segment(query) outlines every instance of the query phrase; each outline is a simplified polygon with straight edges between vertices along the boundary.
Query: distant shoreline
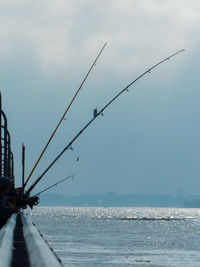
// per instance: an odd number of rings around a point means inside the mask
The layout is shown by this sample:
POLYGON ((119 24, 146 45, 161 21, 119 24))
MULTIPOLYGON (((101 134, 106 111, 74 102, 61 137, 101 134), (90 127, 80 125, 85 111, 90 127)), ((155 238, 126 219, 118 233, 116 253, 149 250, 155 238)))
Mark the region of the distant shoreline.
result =
POLYGON ((39 206, 63 206, 86 207, 156 207, 193 208, 200 208, 200 195, 177 196, 169 195, 161 195, 157 194, 145 195, 133 194, 121 195, 117 195, 111 192, 105 194, 94 194, 72 195, 62 195, 54 193, 41 195, 40 203, 39 206))

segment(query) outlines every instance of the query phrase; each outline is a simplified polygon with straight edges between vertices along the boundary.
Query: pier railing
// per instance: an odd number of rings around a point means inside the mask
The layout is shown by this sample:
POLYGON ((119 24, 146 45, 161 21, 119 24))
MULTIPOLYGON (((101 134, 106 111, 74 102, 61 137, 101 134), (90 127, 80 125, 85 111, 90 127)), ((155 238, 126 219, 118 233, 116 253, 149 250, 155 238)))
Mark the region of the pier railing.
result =
POLYGON ((33 224, 29 216, 23 213, 12 215, 4 227, 0 231, 0 267, 48 267, 52 266, 57 267, 61 267, 63 266, 60 260, 52 249, 47 242, 33 224))
POLYGON ((14 231, 16 223, 16 214, 13 214, 8 221, 0 231, 0 267, 10 267, 12 262, 13 240, 14 242, 14 231))
POLYGON ((29 216, 25 214, 22 214, 22 220, 24 231, 24 236, 26 243, 28 251, 29 258, 31 265, 31 266, 44 267, 54 266, 55 267, 60 267, 62 266, 61 262, 54 252, 49 246, 47 242, 44 239, 36 228, 33 224, 29 216))
POLYGON ((11 178, 13 181, 14 183, 14 161, 13 154, 11 150, 11 139, 10 134, 8 130, 7 118, 3 110, 2 111, 1 97, 1 93, 0 95, 0 126, 1 124, 0 131, 0 176, 5 176, 11 178))

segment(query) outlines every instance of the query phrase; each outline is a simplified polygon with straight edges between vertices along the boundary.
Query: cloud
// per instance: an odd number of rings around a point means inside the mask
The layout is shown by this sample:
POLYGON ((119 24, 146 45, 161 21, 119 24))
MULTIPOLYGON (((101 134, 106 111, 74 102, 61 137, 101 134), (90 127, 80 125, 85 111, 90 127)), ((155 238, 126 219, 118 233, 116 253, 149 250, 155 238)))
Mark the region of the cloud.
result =
POLYGON ((107 1, 93 0, 83 1, 62 0, 54 1, 53 0, 29 1, 21 0, 16 3, 12 1, 0 1, 0 14, 1 12, 0 22, 3 26, 0 30, 0 58, 5 60, 15 58, 16 53, 31 59, 30 60, 40 72, 45 74, 60 73, 66 73, 66 70, 71 71, 79 70, 88 60, 92 56, 96 55, 98 50, 106 40, 110 44, 104 56, 104 68, 111 69, 115 72, 124 72, 129 70, 143 67, 146 62, 151 62, 155 55, 159 58, 169 54, 179 49, 184 48, 195 49, 199 43, 198 27, 200 20, 198 13, 200 7, 200 3, 194 0, 190 1, 172 0, 167 1, 150 0, 133 1, 127 0, 123 1, 117 0, 107 1))

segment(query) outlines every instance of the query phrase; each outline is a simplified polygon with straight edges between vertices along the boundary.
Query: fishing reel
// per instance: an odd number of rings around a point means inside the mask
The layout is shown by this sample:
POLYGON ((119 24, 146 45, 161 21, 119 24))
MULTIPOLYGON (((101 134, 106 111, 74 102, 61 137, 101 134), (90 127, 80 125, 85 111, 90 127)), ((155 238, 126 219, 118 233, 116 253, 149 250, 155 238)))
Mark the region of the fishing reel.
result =
POLYGON ((18 207, 25 208, 27 207, 27 204, 32 210, 34 205, 35 206, 39 204, 39 198, 38 196, 34 196, 30 197, 29 195, 24 194, 22 197, 17 199, 16 204, 18 207))
POLYGON ((33 197, 29 197, 27 200, 27 203, 26 203, 32 210, 34 205, 35 206, 39 204, 39 197, 37 196, 31 196, 33 197))

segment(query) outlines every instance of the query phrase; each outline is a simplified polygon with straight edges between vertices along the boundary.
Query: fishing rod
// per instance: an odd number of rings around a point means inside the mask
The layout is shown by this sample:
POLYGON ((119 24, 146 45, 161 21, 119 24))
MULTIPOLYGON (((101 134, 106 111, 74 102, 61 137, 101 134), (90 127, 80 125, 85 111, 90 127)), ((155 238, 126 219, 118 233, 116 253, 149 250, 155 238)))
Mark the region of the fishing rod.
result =
POLYGON ((67 113, 71 106, 78 94, 86 80, 96 63, 98 59, 103 51, 107 43, 105 43, 94 61, 79 87, 71 101, 67 107, 64 113, 56 127, 49 139, 46 145, 43 150, 34 166, 29 175, 26 181, 23 185, 23 187, 24 189, 30 179, 39 162, 41 159, 47 148, 54 136, 61 123, 66 116, 67 113))
POLYGON ((24 185, 25 171, 25 147, 23 143, 22 145, 22 188, 24 185))
POLYGON ((42 193, 50 189, 55 186, 56 186, 61 183, 65 181, 66 180, 70 179, 71 177, 73 180, 74 176, 75 175, 71 175, 61 180, 56 183, 41 191, 33 196, 34 197, 38 196, 42 193))
POLYGON ((123 89, 114 97, 98 112, 96 108, 94 111, 94 115, 93 117, 81 130, 68 144, 58 155, 51 163, 46 169, 37 179, 30 187, 27 191, 27 194, 31 194, 30 193, 34 188, 37 184, 48 171, 63 154, 67 149, 72 149, 72 145, 77 138, 85 131, 88 127, 99 115, 103 115, 104 110, 113 102, 123 93, 129 90, 127 89, 137 81, 147 74, 151 72, 151 70, 152 70, 158 66, 171 58, 184 51, 186 50, 184 49, 183 49, 171 55, 154 65, 139 76, 133 81, 129 84, 123 89))

